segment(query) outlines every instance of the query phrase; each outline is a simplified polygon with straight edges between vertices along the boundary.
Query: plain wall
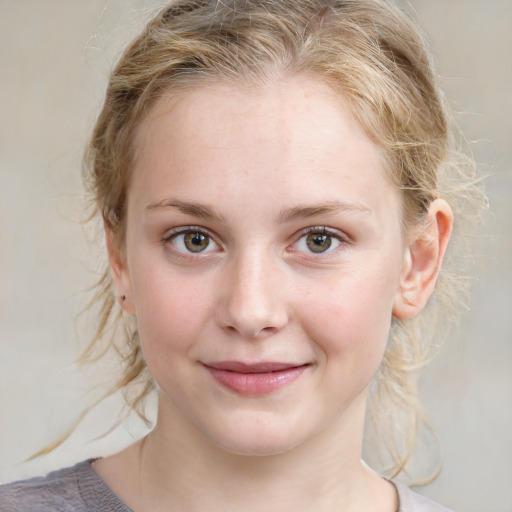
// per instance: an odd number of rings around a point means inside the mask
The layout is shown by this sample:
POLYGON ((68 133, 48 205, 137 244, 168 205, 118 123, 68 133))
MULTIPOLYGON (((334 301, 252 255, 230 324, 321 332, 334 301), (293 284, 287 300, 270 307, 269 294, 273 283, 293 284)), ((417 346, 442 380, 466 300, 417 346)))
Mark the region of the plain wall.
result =
MULTIPOLYGON (((91 456, 117 450, 144 430, 134 419, 106 438, 90 442, 108 427, 120 401, 112 398, 91 414, 64 446, 49 456, 27 464, 22 461, 66 430, 98 393, 88 393, 97 374, 78 372, 73 362, 92 330, 86 316, 76 322, 76 313, 87 304, 88 295, 82 291, 93 282, 101 260, 98 249, 90 244, 79 221, 84 215, 80 177, 80 156, 101 102, 110 68, 121 46, 139 30, 149 11, 164 2, 145 0, 0 0, 0 482, 33 475, 91 456)), ((429 36, 443 84, 462 129, 472 144, 475 158, 489 175, 487 188, 496 220, 486 222, 487 235, 478 241, 477 275, 472 309, 465 317, 460 331, 451 337, 442 355, 429 368, 422 382, 425 404, 445 448, 445 468, 436 482, 420 491, 454 509, 469 512, 512 512, 512 25, 512 2, 508 0, 413 0, 413 4, 429 36)))

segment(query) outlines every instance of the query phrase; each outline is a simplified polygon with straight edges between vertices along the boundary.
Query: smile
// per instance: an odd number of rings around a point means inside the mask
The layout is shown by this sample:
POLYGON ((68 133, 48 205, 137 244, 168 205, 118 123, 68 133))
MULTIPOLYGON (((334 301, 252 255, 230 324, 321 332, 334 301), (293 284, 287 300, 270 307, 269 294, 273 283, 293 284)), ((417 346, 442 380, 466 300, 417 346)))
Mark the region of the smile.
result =
POLYGON ((289 384, 301 375, 310 365, 306 364, 299 365, 291 363, 287 363, 265 362, 250 364, 234 361, 222 361, 224 362, 209 363, 203 365, 217 382, 224 387, 241 395, 254 396, 258 396, 271 393, 289 384))

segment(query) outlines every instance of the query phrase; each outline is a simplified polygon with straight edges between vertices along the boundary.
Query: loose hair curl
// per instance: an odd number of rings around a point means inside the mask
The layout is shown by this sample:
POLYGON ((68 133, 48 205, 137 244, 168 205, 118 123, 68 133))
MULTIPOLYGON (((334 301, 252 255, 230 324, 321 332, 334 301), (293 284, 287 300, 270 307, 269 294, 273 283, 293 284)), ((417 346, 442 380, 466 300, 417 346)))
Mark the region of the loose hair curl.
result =
MULTIPOLYGON (((84 181, 93 201, 95 210, 113 230, 121 247, 124 240, 127 194, 136 149, 135 138, 137 127, 157 100, 165 94, 182 94, 194 86, 220 81, 243 86, 264 87, 270 79, 307 73, 328 84, 343 97, 368 133, 384 152, 390 180, 402 191, 402 215, 404 229, 421 224, 430 202, 439 197, 447 199, 454 210, 457 236, 462 231, 468 211, 478 216, 483 204, 473 165, 457 152, 457 140, 424 43, 416 26, 400 11, 383 0, 180 0, 163 9, 125 51, 112 72, 104 103, 84 158, 84 181)), ((445 266, 436 289, 425 311, 416 318, 404 320, 393 319, 387 350, 371 390, 370 411, 392 459, 388 472, 392 477, 403 470, 413 451, 418 425, 422 417, 417 395, 418 370, 430 360, 440 342, 437 326, 452 323, 464 300, 467 281, 456 271, 461 269, 460 259, 454 262, 454 249, 445 266), (402 428, 394 424, 399 416, 402 428)), ((100 304, 100 321, 93 340, 83 356, 86 360, 102 354, 111 346, 119 353, 122 363, 121 375, 110 392, 122 389, 129 407, 144 416, 143 401, 154 387, 140 348, 135 320, 125 319, 116 303, 109 272, 106 267, 92 302, 100 304)))

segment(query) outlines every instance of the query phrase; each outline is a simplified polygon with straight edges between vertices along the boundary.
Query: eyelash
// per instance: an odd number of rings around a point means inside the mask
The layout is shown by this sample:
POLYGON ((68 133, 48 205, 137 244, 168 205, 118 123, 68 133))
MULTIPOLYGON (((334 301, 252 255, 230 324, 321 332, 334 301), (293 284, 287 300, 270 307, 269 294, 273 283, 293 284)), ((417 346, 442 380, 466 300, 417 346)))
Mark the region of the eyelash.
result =
POLYGON ((325 236, 335 240, 340 244, 332 249, 330 249, 331 242, 329 245, 328 250, 322 252, 306 251, 298 251, 292 248, 292 252, 303 252, 310 257, 316 258, 327 257, 333 253, 337 252, 350 242, 350 239, 344 233, 322 226, 312 226, 301 231, 296 241, 292 246, 293 247, 310 235, 316 235, 325 236))
MULTIPOLYGON (((167 248, 170 242, 172 247, 168 248, 174 254, 184 258, 196 257, 195 256, 193 251, 182 250, 176 247, 173 243, 179 236, 186 235, 200 235, 208 238, 209 241, 208 248, 212 243, 220 247, 220 245, 216 242, 214 237, 206 230, 198 226, 184 226, 182 227, 176 228, 167 232, 162 239, 162 242, 167 248)), ((215 251, 213 250, 208 250, 204 251, 197 251, 197 255, 202 255, 215 251)))
MULTIPOLYGON (((332 253, 336 252, 342 248, 350 242, 349 238, 341 232, 330 229, 324 226, 313 226, 304 229, 297 234, 296 240, 291 246, 290 252, 301 252, 315 258, 326 257, 332 253), (315 235, 324 236, 337 241, 338 245, 332 249, 330 247, 332 242, 330 241, 326 251, 318 251, 298 250, 296 247, 303 239, 307 245, 306 238, 311 235, 315 235)), ((221 245, 215 241, 215 237, 211 235, 209 231, 199 226, 183 226, 167 232, 162 239, 162 243, 167 247, 170 242, 172 246, 169 250, 181 257, 188 258, 215 252, 215 249, 194 252, 177 248, 172 242, 180 236, 190 234, 208 237, 209 243, 207 247, 208 249, 212 243, 219 247, 221 245)))

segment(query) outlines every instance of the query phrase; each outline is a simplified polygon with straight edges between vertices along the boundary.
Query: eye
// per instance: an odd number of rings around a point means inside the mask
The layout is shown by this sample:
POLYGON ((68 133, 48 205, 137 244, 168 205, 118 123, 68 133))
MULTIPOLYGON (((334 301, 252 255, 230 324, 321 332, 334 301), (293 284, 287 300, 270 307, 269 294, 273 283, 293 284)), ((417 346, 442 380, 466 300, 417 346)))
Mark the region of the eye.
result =
POLYGON ((309 228, 305 234, 299 238, 299 240, 294 244, 293 248, 295 251, 306 252, 317 254, 328 253, 337 249, 342 243, 344 241, 342 235, 336 232, 333 232, 323 227, 317 227, 313 228, 309 228))
POLYGON ((188 228, 177 232, 171 233, 163 240, 172 244, 173 248, 182 253, 208 253, 219 249, 218 244, 205 232, 199 229, 193 228, 188 228))

